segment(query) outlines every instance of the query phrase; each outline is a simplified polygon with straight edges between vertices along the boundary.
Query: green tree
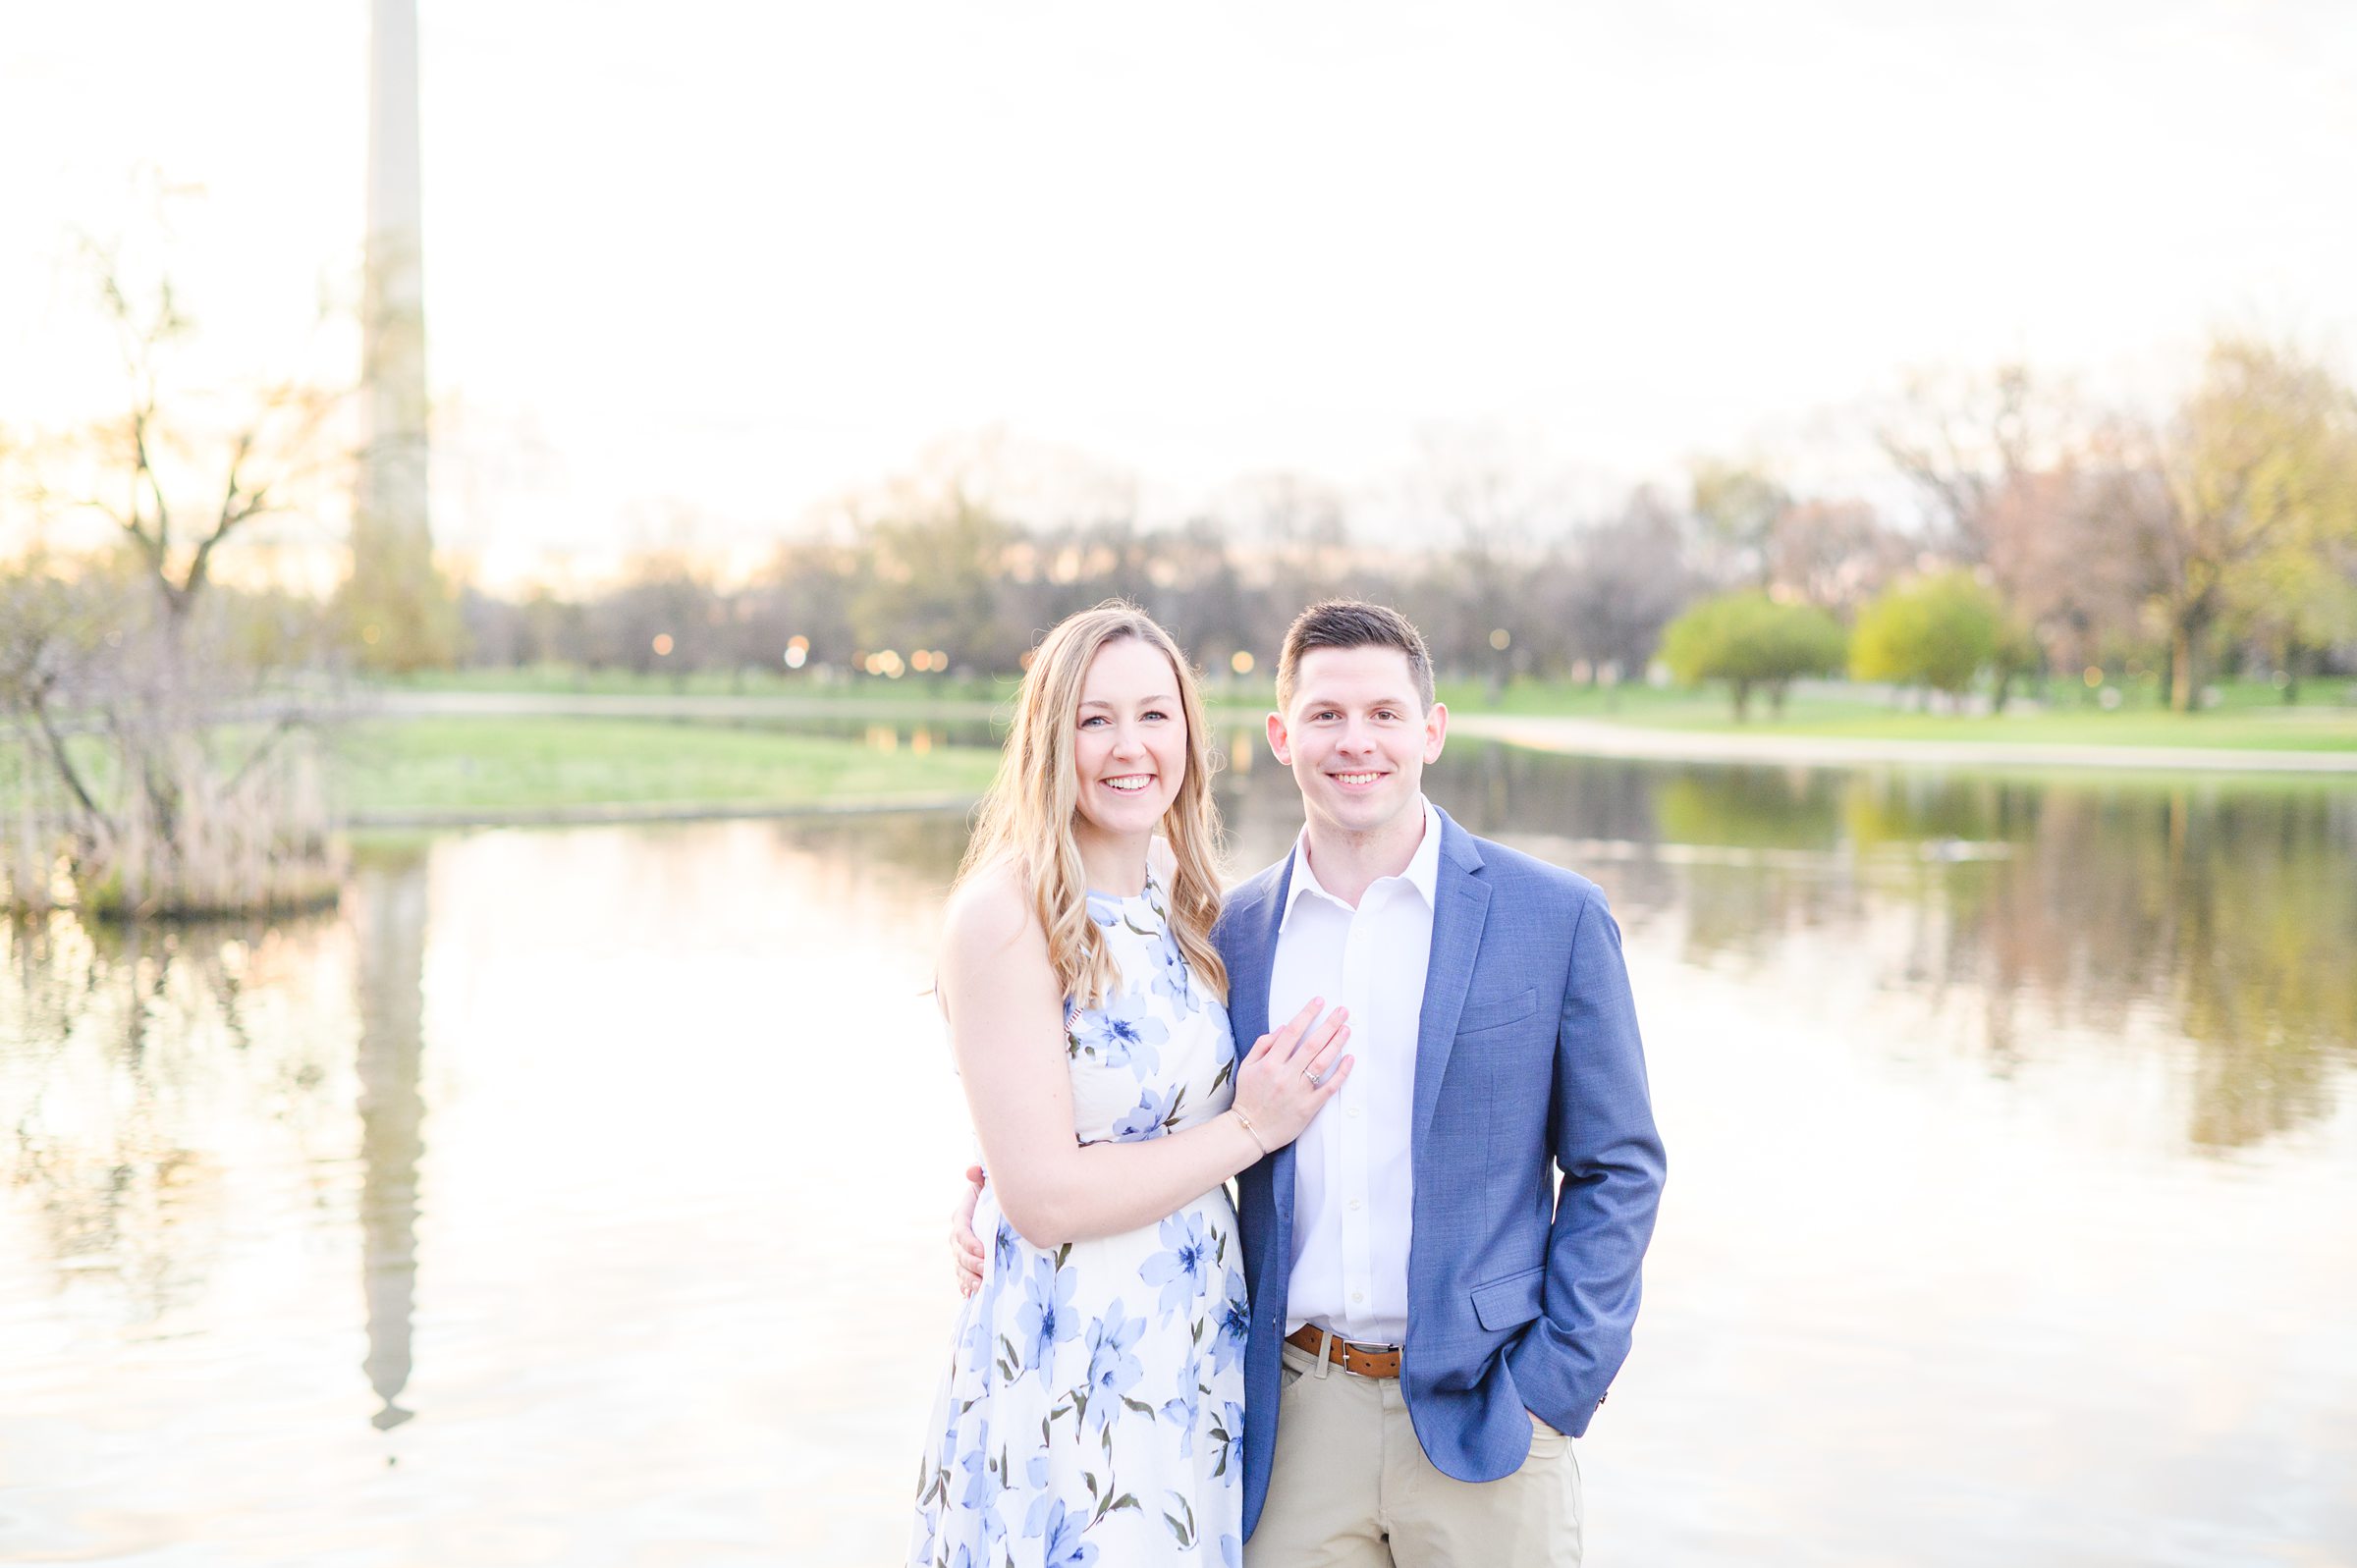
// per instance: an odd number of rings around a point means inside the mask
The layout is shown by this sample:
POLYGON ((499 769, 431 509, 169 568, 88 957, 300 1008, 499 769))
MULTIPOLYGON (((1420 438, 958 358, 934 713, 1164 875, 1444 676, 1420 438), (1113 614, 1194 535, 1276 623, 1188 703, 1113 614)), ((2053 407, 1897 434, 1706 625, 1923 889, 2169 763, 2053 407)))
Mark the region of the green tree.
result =
POLYGON ((1843 661, 1846 639, 1840 626, 1826 613, 1808 606, 1779 604, 1762 593, 1747 591, 1716 596, 1693 605, 1665 629, 1661 651, 1674 677, 1689 686, 1718 678, 1729 683, 1735 719, 1745 721, 1753 688, 1765 688, 1780 714, 1790 682, 1797 677, 1837 672, 1843 661))
POLYGON ((1971 688, 1984 670, 1996 663, 2001 643, 2013 654, 2006 619, 1994 594, 1966 571, 1954 570, 1917 579, 1891 589, 1861 612, 1850 647, 1850 672, 1855 678, 1925 687, 1958 697, 1971 688))
MULTIPOLYGON (((2287 584, 2305 584, 2332 570, 2333 549, 2357 533, 2357 399, 2329 369, 2289 348, 2251 339, 2225 338, 2211 347, 2202 381, 2165 430, 2144 433, 2145 460, 2156 478, 2134 517, 2154 574, 2149 603, 2169 633, 2172 708, 2188 712, 2197 705, 2205 659, 2220 627, 2258 605, 2280 604, 2287 584)), ((2338 595, 2319 594, 2298 621, 2297 641, 2332 634, 2341 609, 2338 595)))

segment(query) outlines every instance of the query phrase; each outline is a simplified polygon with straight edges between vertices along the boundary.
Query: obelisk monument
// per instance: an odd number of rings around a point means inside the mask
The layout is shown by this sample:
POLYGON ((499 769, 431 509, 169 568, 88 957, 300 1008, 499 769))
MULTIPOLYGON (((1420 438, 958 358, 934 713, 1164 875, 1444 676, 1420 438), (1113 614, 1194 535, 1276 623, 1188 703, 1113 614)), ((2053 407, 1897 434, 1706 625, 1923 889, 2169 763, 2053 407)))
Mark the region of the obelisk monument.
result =
POLYGON ((415 0, 372 0, 362 369, 365 434, 353 527, 352 577, 344 593, 352 631, 363 662, 383 668, 407 669, 444 663, 451 657, 455 621, 448 591, 434 570, 428 512, 428 406, 422 256, 418 31, 415 0))

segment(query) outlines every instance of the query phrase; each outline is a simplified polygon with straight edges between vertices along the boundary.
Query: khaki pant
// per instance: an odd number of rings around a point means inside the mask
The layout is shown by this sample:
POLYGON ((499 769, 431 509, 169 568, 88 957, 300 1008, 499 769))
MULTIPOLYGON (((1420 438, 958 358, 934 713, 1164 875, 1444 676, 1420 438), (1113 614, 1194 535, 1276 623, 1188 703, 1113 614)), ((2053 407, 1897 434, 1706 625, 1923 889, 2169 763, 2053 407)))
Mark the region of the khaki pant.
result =
POLYGON ((1517 1472, 1494 1483, 1474 1484, 1448 1478, 1427 1460, 1414 1434, 1399 1380, 1354 1377, 1288 1344, 1285 1346, 1280 1417, 1267 1502, 1245 1550, 1248 1568, 1577 1568, 1581 1558, 1580 1483, 1570 1438, 1535 1420, 1531 1455, 1517 1472))

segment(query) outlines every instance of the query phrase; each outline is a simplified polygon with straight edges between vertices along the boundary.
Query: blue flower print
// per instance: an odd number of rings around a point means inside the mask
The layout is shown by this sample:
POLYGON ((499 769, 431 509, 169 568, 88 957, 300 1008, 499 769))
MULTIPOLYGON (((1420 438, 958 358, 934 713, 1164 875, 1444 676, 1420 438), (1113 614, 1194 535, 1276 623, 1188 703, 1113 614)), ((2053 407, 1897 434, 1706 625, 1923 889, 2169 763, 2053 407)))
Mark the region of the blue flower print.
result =
POLYGON ((1109 995, 1102 1008, 1073 1007, 1068 1025, 1069 1045, 1075 1054, 1094 1056, 1105 1067, 1128 1066, 1142 1078, 1160 1068, 1159 1047, 1168 1040, 1169 1026, 1149 1013, 1145 995, 1138 993, 1109 995))
POLYGON ((1091 1353, 1089 1372, 1089 1420, 1092 1427, 1101 1430, 1117 1411, 1123 1398, 1143 1377, 1143 1365, 1131 1351, 1148 1326, 1145 1318, 1125 1319, 1122 1302, 1117 1298, 1109 1307, 1105 1318, 1089 1325, 1086 1340, 1091 1353))
MULTIPOLYGON (((999 1545, 1006 1536, 1008 1527, 1001 1514, 997 1499, 981 1510, 982 1537, 981 1547, 976 1559, 977 1568, 988 1568, 1004 1560, 999 1545)), ((1002 1474, 1001 1481, 1003 1489, 1008 1484, 1009 1478, 1002 1474)))
POLYGON ((1204 1292, 1211 1259, 1211 1243, 1199 1215, 1183 1212, 1161 1222, 1158 1235, 1164 1249, 1139 1266, 1139 1275, 1146 1284, 1162 1286, 1158 1307, 1165 1318, 1204 1292))
POLYGON ((1032 1456, 1026 1465, 1026 1475, 1031 1500, 1025 1515, 1023 1534, 1026 1539, 1038 1538, 1044 1534, 1051 1506, 1058 1501, 1050 1489, 1052 1472, 1049 1451, 1043 1447, 1032 1456))
POLYGON ((1003 1276, 1012 1271, 1017 1259, 1018 1239, 1008 1220, 1002 1216, 998 1220, 994 1241, 994 1261, 996 1274, 1003 1276))
POLYGON ((1025 1351, 1023 1367, 1044 1372, 1056 1344, 1075 1339, 1081 1328, 1071 1305, 1077 1282, 1075 1271, 1059 1269, 1051 1258, 1036 1259, 1033 1271, 1026 1285, 1027 1299, 1017 1315, 1018 1345, 1025 1351))
POLYGON ((1044 1532, 1026 1531, 1026 1535, 1045 1534, 1041 1568, 1087 1568, 1095 1562, 1098 1554, 1096 1545, 1081 1540, 1088 1521, 1083 1510, 1068 1510, 1064 1501, 1060 1498, 1053 1501, 1044 1523, 1044 1532))
POLYGON ((1235 1046, 1226 1007, 1216 999, 1208 999, 1204 1004, 1208 1018, 1218 1026, 1210 1035, 1216 1071, 1211 1087, 1215 1090, 1233 1075, 1236 1059, 1235 1046))
POLYGON ((956 1464, 957 1432, 954 1427, 941 1434, 936 1469, 944 1481, 956 1464))
POLYGON ((990 1325, 986 1303, 983 1310, 975 1311, 969 1302, 968 1320, 959 1337, 958 1354, 960 1366, 980 1367, 986 1382, 991 1373, 988 1336, 990 1325))
POLYGON ((1162 1405, 1161 1417, 1164 1422, 1176 1425, 1178 1430, 1180 1458, 1191 1458, 1201 1402, 1201 1390, 1198 1379, 1198 1365, 1191 1361, 1181 1368, 1178 1395, 1162 1405))
POLYGON ((1242 1435, 1244 1413, 1241 1405, 1233 1401, 1225 1401, 1221 1413, 1214 1419, 1211 1430, 1216 1455, 1213 1465, 1213 1474, 1221 1476, 1231 1487, 1238 1482, 1241 1470, 1240 1462, 1235 1462, 1234 1447, 1242 1435))
POLYGON ((1123 923, 1123 913, 1120 899, 1111 895, 1092 892, 1086 894, 1086 903, 1089 916, 1097 926, 1110 930, 1120 927, 1123 923))
POLYGON ((1244 1280, 1238 1271, 1232 1270, 1228 1273, 1224 1308, 1215 1320, 1215 1337, 1213 1345, 1214 1373, 1226 1370, 1242 1359, 1249 1334, 1249 1312, 1244 1280))
POLYGON ((1183 1086, 1175 1086, 1160 1093, 1149 1085, 1142 1093, 1139 1105, 1114 1124, 1114 1142, 1128 1143, 1147 1141, 1163 1136, 1168 1130, 1167 1123, 1172 1114, 1175 1103, 1183 1092, 1183 1086))
POLYGON ((1164 925, 1150 950, 1154 966, 1152 988, 1154 992, 1169 999, 1182 1015, 1197 1010, 1198 1004, 1192 992, 1191 980, 1182 949, 1174 932, 1168 925, 1164 925))
POLYGON ((966 1484, 961 1499, 961 1506, 969 1510, 983 1507, 987 1499, 990 1481, 986 1460, 987 1433, 985 1429, 976 1447, 959 1462, 966 1475, 966 1484))
MULTIPOLYGON (((924 1434, 907 1568, 1241 1568, 1245 1379, 1250 1325, 1235 1220, 1226 1194, 1207 1194, 1175 1217, 1165 1208, 1131 1230, 1066 1246, 1035 1247, 988 1201, 975 1214, 983 1286, 960 1307, 936 1423, 924 1434)), ((1170 891, 1150 882, 1145 895, 1091 901, 1110 966, 1104 1002, 1065 1006, 1072 1139, 1089 1146, 1171 1137, 1228 1106, 1241 1058, 1221 995, 1190 973, 1170 926, 1170 891)))

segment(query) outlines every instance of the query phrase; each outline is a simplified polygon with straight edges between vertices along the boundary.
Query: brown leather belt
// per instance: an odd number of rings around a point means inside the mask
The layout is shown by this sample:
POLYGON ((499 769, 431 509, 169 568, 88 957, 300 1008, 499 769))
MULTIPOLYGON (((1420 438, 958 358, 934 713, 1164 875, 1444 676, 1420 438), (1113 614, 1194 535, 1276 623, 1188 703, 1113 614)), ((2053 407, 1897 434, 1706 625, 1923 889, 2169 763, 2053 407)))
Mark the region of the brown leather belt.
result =
POLYGON ((1401 1352, 1396 1347, 1377 1350, 1362 1350, 1311 1325, 1305 1325, 1287 1337, 1286 1342, 1317 1357, 1323 1339, 1327 1358, 1346 1372, 1356 1376, 1378 1379, 1396 1379, 1399 1375, 1401 1352))

